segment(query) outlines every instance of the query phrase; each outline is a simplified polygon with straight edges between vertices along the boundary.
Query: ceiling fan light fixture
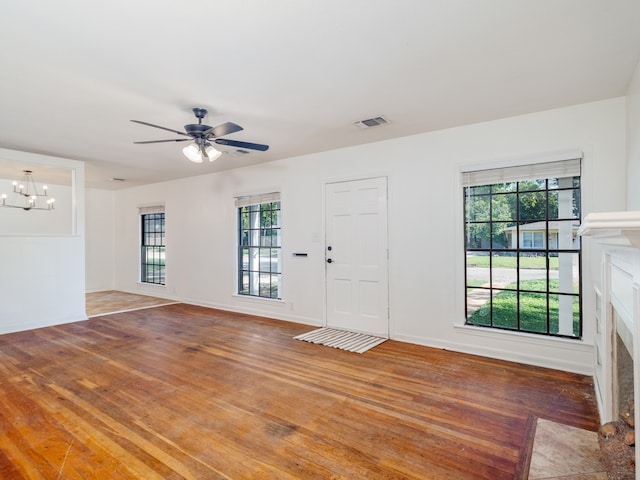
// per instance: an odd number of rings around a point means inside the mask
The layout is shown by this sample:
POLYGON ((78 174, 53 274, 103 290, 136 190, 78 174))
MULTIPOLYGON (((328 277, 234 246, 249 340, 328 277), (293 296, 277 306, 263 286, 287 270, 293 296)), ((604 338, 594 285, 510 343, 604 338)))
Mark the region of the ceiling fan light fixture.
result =
POLYGON ((193 143, 183 148, 183 154, 191 161, 195 163, 203 163, 203 157, 201 152, 199 146, 193 143))
POLYGON ((219 158, 222 153, 222 152, 213 147, 210 143, 205 146, 205 150, 210 162, 212 162, 218 158, 219 158))

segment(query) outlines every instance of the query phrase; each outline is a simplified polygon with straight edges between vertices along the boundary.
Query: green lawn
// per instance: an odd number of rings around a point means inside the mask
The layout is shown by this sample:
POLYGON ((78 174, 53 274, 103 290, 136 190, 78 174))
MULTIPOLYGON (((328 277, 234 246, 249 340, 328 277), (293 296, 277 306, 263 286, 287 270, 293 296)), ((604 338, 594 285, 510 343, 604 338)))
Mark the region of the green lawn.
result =
POLYGON ((482 280, 467 280, 467 292, 474 290, 474 288, 485 284, 486 282, 482 280))
MULTIPOLYGON (((486 255, 484 256, 467 256, 467 266, 483 267, 487 268, 491 265, 489 263, 491 259, 493 268, 499 267, 506 268, 516 268, 516 257, 512 256, 492 256, 486 255)), ((546 257, 541 256, 539 257, 520 257, 520 268, 525 269, 546 269, 546 257)), ((551 270, 558 270, 558 257, 549 257, 550 267, 551 270)))
MULTIPOLYGON (((539 333, 558 333, 558 295, 549 294, 549 328, 547 332, 547 293, 534 293, 520 292, 520 330, 539 333)), ((493 315, 493 323, 491 319, 491 312, 489 302, 478 310, 467 320, 467 324, 486 326, 492 325, 498 327, 510 329, 518 329, 517 292, 511 291, 503 291, 492 297, 493 315)), ((521 289, 534 290, 546 290, 546 280, 530 280, 521 282, 521 289)), ((575 297, 573 308, 573 332, 577 337, 580 333, 579 326, 579 312, 578 297, 575 297)), ((558 280, 550 280, 550 290, 558 290, 558 280)), ((514 288, 518 286, 514 282, 505 288, 514 288)))

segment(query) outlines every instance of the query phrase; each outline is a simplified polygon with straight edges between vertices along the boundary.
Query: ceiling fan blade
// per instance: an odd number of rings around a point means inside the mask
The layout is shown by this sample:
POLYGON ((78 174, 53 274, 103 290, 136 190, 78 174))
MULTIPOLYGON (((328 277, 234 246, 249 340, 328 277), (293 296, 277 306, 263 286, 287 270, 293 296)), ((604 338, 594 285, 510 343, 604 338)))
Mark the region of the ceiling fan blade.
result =
POLYGON ((231 146, 241 148, 245 148, 255 150, 264 151, 268 150, 269 146, 267 145, 253 143, 233 140, 227 139, 215 139, 214 142, 221 145, 231 146))
POLYGON ((177 134, 184 135, 188 135, 187 133, 180 131, 160 126, 156 125, 146 122, 135 120, 129 120, 132 122, 161 129, 169 131, 177 134))
POLYGON ((142 141, 132 142, 135 144, 146 144, 155 143, 174 142, 180 142, 192 140, 190 138, 186 138, 184 139, 178 139, 164 140, 146 141, 142 141))
POLYGON ((231 122, 227 122, 216 126, 204 132, 205 135, 214 137, 218 137, 226 135, 237 132, 243 130, 243 127, 240 126, 231 122))

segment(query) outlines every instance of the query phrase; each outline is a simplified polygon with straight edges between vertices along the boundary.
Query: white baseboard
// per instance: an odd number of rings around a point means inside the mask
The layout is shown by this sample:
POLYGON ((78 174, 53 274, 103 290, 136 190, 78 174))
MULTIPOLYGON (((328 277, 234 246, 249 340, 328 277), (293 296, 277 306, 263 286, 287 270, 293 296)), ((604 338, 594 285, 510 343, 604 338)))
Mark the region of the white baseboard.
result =
POLYGON ((270 311, 266 311, 258 305, 253 305, 249 303, 245 306, 241 306, 225 304, 220 304, 192 299, 180 299, 179 301, 183 303, 210 308, 262 317, 314 326, 322 326, 322 321, 318 319, 299 315, 288 311, 276 312, 270 311))
POLYGON ((475 355, 547 368, 592 376, 594 375, 592 364, 593 354, 592 346, 586 345, 576 345, 571 347, 563 346, 574 351, 572 356, 576 359, 564 358, 553 358, 523 349, 518 351, 517 346, 522 346, 521 342, 515 341, 511 342, 514 348, 510 349, 488 347, 476 344, 455 342, 439 339, 430 338, 399 334, 394 334, 391 338, 395 340, 462 353, 475 355))
POLYGON ((45 320, 20 324, 14 323, 6 325, 0 325, 0 334, 12 333, 59 325, 84 321, 88 319, 86 315, 82 316, 77 316, 45 320))

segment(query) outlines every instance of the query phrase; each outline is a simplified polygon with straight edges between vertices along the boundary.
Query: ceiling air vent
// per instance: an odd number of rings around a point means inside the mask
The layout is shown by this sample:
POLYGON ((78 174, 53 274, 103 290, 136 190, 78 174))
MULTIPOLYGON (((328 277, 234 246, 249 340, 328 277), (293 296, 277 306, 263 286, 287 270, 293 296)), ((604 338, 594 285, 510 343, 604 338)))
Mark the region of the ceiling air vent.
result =
POLYGON ((235 150, 228 152, 233 156, 242 156, 250 154, 251 152, 247 150, 243 149, 235 149, 235 150))
POLYGON ((358 127, 363 129, 368 128, 385 125, 390 122, 381 116, 372 118, 363 120, 355 122, 353 123, 358 127))

